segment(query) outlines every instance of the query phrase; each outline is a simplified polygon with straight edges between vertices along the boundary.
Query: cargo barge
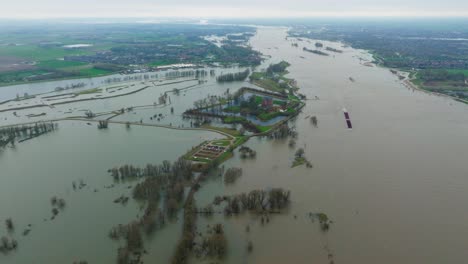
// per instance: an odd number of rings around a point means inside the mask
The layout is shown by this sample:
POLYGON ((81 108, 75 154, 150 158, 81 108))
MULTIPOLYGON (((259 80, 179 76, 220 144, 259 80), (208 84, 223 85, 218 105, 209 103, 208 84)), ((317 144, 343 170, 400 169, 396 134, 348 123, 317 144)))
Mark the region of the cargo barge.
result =
POLYGON ((343 111, 346 122, 348 129, 352 129, 352 125, 351 121, 350 116, 347 110, 344 107, 343 111))

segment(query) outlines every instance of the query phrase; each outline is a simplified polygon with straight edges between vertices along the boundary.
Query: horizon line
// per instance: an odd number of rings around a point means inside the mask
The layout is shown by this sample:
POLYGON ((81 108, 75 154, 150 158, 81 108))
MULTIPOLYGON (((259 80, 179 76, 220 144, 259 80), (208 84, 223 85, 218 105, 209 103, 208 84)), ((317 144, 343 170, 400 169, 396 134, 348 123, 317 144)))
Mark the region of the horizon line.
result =
POLYGON ((446 15, 442 14, 436 15, 412 15, 408 14, 400 15, 382 15, 384 14, 376 15, 337 15, 321 15, 299 16, 259 16, 255 17, 235 16, 158 16, 146 15, 140 16, 136 15, 128 16, 57 16, 13 16, 9 17, 5 16, 0 17, 0 21, 11 20, 65 20, 88 19, 120 19, 124 20, 133 19, 142 19, 165 20, 229 20, 233 19, 240 20, 251 20, 274 19, 348 19, 365 18, 378 19, 401 18, 428 19, 468 19, 468 14, 458 15, 446 15))

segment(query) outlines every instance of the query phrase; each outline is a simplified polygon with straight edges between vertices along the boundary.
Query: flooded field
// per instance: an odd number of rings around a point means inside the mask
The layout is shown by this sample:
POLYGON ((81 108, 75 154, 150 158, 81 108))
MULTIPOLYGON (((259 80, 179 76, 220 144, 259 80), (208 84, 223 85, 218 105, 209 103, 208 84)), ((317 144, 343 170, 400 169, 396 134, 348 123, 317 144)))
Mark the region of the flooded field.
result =
MULTIPOLYGON (((296 149, 290 147, 287 140, 252 138, 245 145, 257 152, 256 159, 241 159, 237 150, 234 157, 223 164, 227 167, 242 167, 243 174, 236 183, 226 186, 221 178, 213 178, 204 183, 195 196, 198 206, 202 207, 212 202, 215 196, 281 187, 291 191, 291 205, 286 213, 271 216, 269 223, 261 225, 257 215, 246 214, 228 217, 219 214, 198 218, 198 229, 203 230, 208 224, 223 223, 228 241, 228 254, 222 263, 328 263, 331 259, 336 263, 462 263, 468 258, 466 249, 468 230, 468 173, 467 162, 468 106, 450 99, 409 89, 388 70, 370 65, 371 56, 366 52, 323 41, 324 45, 343 50, 343 53, 322 56, 302 51, 304 47, 313 49, 315 41, 300 41, 286 38, 286 28, 260 28, 250 42, 253 48, 270 57, 263 66, 285 60, 291 64, 288 76, 297 80, 300 91, 308 97, 301 114, 289 122, 298 132, 297 147, 302 147, 313 168, 302 166, 291 168, 296 149), (325 212, 333 222, 328 232, 323 232, 309 214, 325 212), (344 107, 348 112, 354 128, 348 130, 343 112, 344 107), (306 118, 312 115, 318 118, 317 128, 306 118), (248 241, 253 242, 253 251, 249 254, 246 249, 248 241)), ((131 221, 139 212, 139 205, 131 200, 126 206, 112 203, 114 199, 130 192, 129 183, 106 189, 114 182, 107 172, 110 167, 126 163, 141 165, 175 159, 205 140, 223 137, 211 132, 170 130, 162 128, 115 125, 104 131, 80 121, 59 121, 59 130, 0 152, 0 201, 1 215, 15 219, 18 234, 31 223, 31 232, 26 236, 18 235, 19 250, 0 258, 8 263, 68 263, 82 259, 95 263, 115 263, 115 252, 119 244, 107 238, 110 226, 131 221), (55 195, 66 200, 68 206, 52 221, 50 198, 55 195), (72 190, 72 183, 81 181, 87 185, 79 190, 72 190)), ((180 115, 196 101, 209 95, 222 95, 228 88, 233 91, 252 84, 244 82, 221 84, 209 76, 203 84, 192 80, 161 86, 153 86, 138 93, 102 100, 78 102, 47 108, 19 110, 16 117, 10 112, 0 113, 0 125, 82 115, 83 110, 104 113, 131 106, 143 106, 117 116, 113 120, 188 127, 188 122, 180 115), (164 107, 153 106, 161 93, 181 89, 179 96, 170 92, 171 104, 164 107), (47 116, 28 118, 26 114, 46 112, 47 116), (160 113, 163 117, 159 122, 151 117, 160 113)), ((167 263, 181 234, 181 224, 179 220, 158 231, 146 245, 145 263, 167 263)), ((211 259, 194 259, 190 262, 213 263, 211 259)), ((18 92, 2 87, 6 91, 14 95, 18 92)), ((6 232, 2 224, 0 234, 6 232)))
MULTIPOLYGON (((203 141, 222 137, 215 133, 200 131, 172 131, 169 135, 166 129, 133 126, 129 130, 123 125, 111 125, 107 131, 98 131, 95 126, 89 126, 82 122, 63 121, 59 123, 59 129, 41 137, 19 144, 13 149, 6 149, 0 153, 0 166, 2 170, 0 181, 0 207, 2 211, 2 217, 11 217, 15 224, 14 234, 18 241, 19 247, 17 251, 2 256, 2 263, 69 263, 85 259, 91 263, 114 263, 118 244, 107 237, 111 227, 120 224, 125 224, 141 213, 139 205, 131 200, 125 206, 112 202, 121 195, 131 196, 131 190, 127 187, 135 185, 137 181, 117 184, 106 170, 127 163, 143 166, 149 163, 159 163, 165 160, 174 160, 193 146, 203 141), (66 201, 66 207, 51 221, 52 211, 51 199, 54 195, 66 201), (21 235, 26 228, 31 230, 27 236, 21 235), (73 188, 73 182, 78 186, 82 183, 86 186, 73 188), (15 204, 11 201, 22 201, 15 204)), ((151 254, 155 254, 162 259, 169 259, 180 232, 179 224, 174 222, 152 239, 151 254)), ((2 234, 6 231, 3 224, 0 230, 2 234)))

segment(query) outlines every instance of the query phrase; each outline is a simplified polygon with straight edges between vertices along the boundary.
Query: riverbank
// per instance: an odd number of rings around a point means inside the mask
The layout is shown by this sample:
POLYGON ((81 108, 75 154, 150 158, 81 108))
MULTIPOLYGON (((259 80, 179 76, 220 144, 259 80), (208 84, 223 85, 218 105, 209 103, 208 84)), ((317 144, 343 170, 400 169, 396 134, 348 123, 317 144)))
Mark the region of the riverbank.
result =
POLYGON ((418 85, 414 83, 415 77, 411 77, 411 74, 407 72, 399 70, 395 70, 400 74, 402 74, 406 77, 400 81, 407 87, 415 90, 433 95, 449 98, 462 103, 468 104, 468 100, 464 100, 457 97, 438 92, 432 91, 425 89, 423 85, 422 84, 418 85))

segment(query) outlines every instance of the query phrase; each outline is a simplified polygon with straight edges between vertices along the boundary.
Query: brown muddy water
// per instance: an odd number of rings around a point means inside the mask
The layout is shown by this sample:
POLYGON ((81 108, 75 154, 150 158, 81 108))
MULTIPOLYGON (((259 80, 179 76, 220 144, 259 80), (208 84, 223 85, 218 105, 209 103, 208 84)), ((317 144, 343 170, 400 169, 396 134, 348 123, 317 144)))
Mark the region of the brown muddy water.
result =
MULTIPOLYGON (((241 160, 237 154, 223 166, 243 168, 243 176, 233 185, 225 186, 220 178, 207 181, 196 195, 198 206, 208 205, 216 195, 231 194, 281 186, 292 191, 292 203, 287 213, 272 216, 269 223, 262 226, 257 217, 247 214, 229 218, 219 215, 198 218, 199 229, 203 229, 206 225, 221 222, 225 225, 229 248, 225 263, 328 263, 332 259, 337 263, 465 263, 468 256, 468 111, 468 106, 450 99, 408 89, 387 69, 362 65, 372 58, 365 51, 343 48, 341 44, 322 41, 324 45, 344 49, 343 53, 326 57, 304 52, 303 47, 313 48, 315 41, 298 42, 299 48, 291 47, 292 40, 286 40, 286 28, 260 28, 250 42, 254 49, 272 57, 265 64, 285 60, 291 63, 289 77, 296 79, 301 90, 309 99, 302 113, 291 123, 299 133, 297 147, 305 148, 305 156, 315 165, 311 170, 303 166, 291 168, 295 150, 288 147, 288 142, 254 138, 245 144, 258 152, 256 160, 241 160), (326 234, 307 216, 311 212, 324 212, 334 221, 326 234), (353 130, 347 129, 343 109, 349 112, 353 125, 353 130), (314 127, 305 116, 317 115, 319 127, 314 127), (254 251, 248 255, 246 248, 248 240, 253 241, 254 251), (251 232, 245 232, 246 225, 250 225, 251 232)), ((69 263, 81 259, 94 263, 114 263, 117 245, 106 236, 109 228, 116 224, 129 222, 138 212, 138 205, 131 202, 124 207, 112 203, 113 199, 129 192, 128 185, 119 185, 112 189, 102 189, 113 182, 105 170, 116 165, 158 163, 165 159, 174 160, 192 146, 219 135, 207 132, 179 131, 158 128, 132 127, 129 132, 124 126, 112 125, 110 131, 100 131, 82 122, 60 122, 60 130, 0 152, 0 218, 13 217, 20 233, 27 224, 32 224, 32 232, 24 238, 18 233, 19 250, 0 257, 0 263, 69 263), (43 221, 51 216, 50 198, 53 194, 66 199, 67 206, 54 221, 43 221), (71 190, 71 182, 81 179, 89 186, 77 192, 71 190)), ((145 257, 145 263, 167 263, 181 234, 180 221, 156 233, 146 244, 150 254, 145 257)), ((99 103, 86 103, 86 108, 117 108, 147 97, 150 104, 163 90, 143 93, 99 103)), ((190 98, 203 98, 205 89, 200 88, 174 99, 187 108, 190 98)), ((205 90, 212 94, 222 94, 229 87, 212 84, 205 90)), ((213 260, 192 259, 193 263, 212 263, 213 260)), ((0 227, 0 235, 7 234, 3 223, 0 227)), ((147 109, 145 121, 155 112, 147 109)), ((181 113, 184 107, 176 107, 176 113, 181 113)), ((130 118, 123 115, 118 120, 130 118)))
MULTIPOLYGON (((310 98, 317 96, 320 100, 309 100, 295 123, 299 136, 296 147, 305 147, 305 156, 315 165, 311 170, 304 167, 290 168, 295 150, 290 149, 287 142, 252 139, 246 145, 257 151, 257 160, 243 161, 237 156, 224 165, 243 168, 244 173, 234 186, 224 187, 220 181, 212 181, 198 194, 200 206, 216 194, 245 192, 257 188, 283 187, 292 191, 292 205, 289 214, 272 216, 271 222, 263 227, 252 215, 226 220, 230 252, 225 263, 329 263, 329 252, 336 263, 464 263, 468 257, 468 165, 468 106, 450 99, 410 90, 404 86, 387 69, 363 66, 359 58, 370 59, 370 55, 363 51, 342 47, 337 43, 323 42, 327 46, 344 49, 344 53, 326 57, 304 52, 301 47, 313 48, 314 42, 299 42, 299 48, 292 47, 291 42, 285 40, 286 30, 276 28, 261 28, 251 42, 252 46, 263 53, 271 56, 273 61, 285 60, 291 63, 289 76, 297 80, 302 92, 310 98), (309 212, 324 212, 334 221, 329 232, 324 233, 308 217, 309 212), (353 125, 352 131, 347 129, 343 112, 344 107, 349 112, 353 125), (305 116, 316 115, 319 123, 316 129, 305 116), (255 249, 249 256, 246 252, 247 240, 252 240, 255 249), (251 226, 250 234, 244 231, 247 224, 251 226), (356 80, 351 83, 349 76, 356 80)), ((227 218, 220 217, 209 220, 200 220, 200 226, 227 218)))

